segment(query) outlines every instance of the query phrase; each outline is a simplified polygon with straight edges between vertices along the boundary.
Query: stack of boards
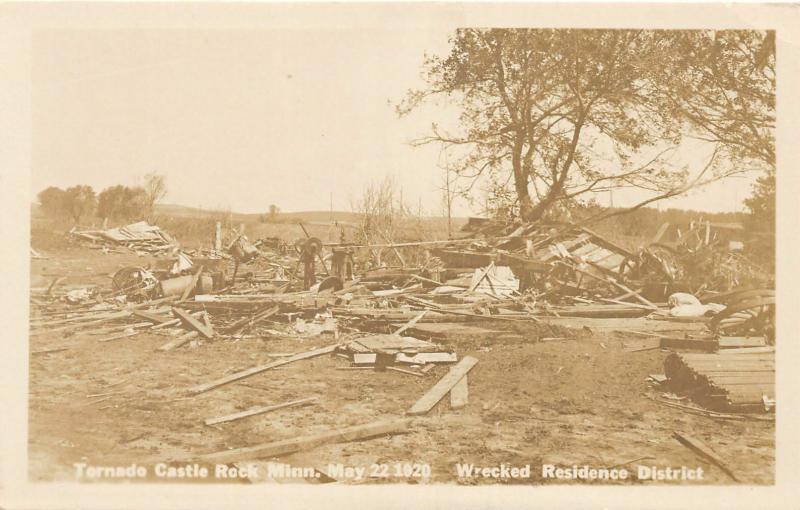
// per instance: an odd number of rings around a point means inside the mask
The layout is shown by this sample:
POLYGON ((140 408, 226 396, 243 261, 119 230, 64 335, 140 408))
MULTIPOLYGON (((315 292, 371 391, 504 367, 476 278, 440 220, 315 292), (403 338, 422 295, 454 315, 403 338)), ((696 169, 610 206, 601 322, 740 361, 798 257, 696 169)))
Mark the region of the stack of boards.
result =
POLYGON ((711 354, 699 353, 674 353, 669 355, 665 361, 665 374, 669 380, 670 386, 690 395, 695 401, 710 408, 728 411, 749 412, 763 412, 772 406, 768 404, 775 401, 775 354, 773 348, 738 349, 711 354))

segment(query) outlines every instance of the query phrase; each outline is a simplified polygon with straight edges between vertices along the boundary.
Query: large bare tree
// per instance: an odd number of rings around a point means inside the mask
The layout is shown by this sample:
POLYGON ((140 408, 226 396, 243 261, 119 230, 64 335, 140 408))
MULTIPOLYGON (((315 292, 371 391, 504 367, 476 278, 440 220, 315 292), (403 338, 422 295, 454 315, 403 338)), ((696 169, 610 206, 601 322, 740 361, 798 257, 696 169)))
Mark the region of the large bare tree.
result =
POLYGON ((534 29, 460 29, 452 38, 450 55, 427 57, 423 65, 427 88, 410 92, 398 107, 399 114, 406 115, 432 97, 443 96, 460 111, 457 126, 433 125, 431 134, 413 142, 417 145, 439 143, 452 152, 451 165, 470 188, 483 177, 494 185, 507 183, 513 190, 520 217, 529 221, 539 219, 554 209, 586 194, 621 187, 634 187, 647 191, 648 197, 633 208, 681 194, 698 185, 750 169, 730 162, 733 157, 749 157, 767 150, 771 133, 769 108, 774 108, 774 80, 743 88, 737 79, 754 80, 748 72, 774 60, 766 32, 724 33, 689 31, 534 29), (739 109, 725 104, 739 89, 762 94, 750 106, 768 119, 755 125, 759 139, 750 151, 732 149, 746 136, 745 126, 727 121, 733 113, 753 119, 739 109), (688 135, 713 143, 708 161, 694 169, 669 163, 670 157, 688 135), (736 46, 747 50, 753 62, 737 57, 736 46), (706 112, 715 112, 723 119, 708 123, 706 112))

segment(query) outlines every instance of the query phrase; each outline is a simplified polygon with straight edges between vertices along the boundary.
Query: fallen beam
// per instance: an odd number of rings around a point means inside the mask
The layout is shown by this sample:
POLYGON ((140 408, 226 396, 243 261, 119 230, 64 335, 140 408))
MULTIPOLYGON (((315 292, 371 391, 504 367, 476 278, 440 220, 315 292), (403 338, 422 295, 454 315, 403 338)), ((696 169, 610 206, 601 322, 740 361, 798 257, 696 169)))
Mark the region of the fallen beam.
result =
POLYGON ((399 335, 405 331, 409 328, 415 325, 418 321, 424 317, 428 310, 424 310, 421 312, 397 330, 392 333, 395 335, 399 335))
POLYGON ((406 414, 411 415, 416 415, 425 414, 431 410, 477 363, 477 359, 466 355, 459 363, 452 367, 448 373, 443 377, 421 398, 408 410, 406 414))
POLYGON ((238 372, 208 383, 195 386, 189 389, 189 393, 196 394, 211 390, 223 385, 249 377, 273 368, 297 361, 311 358, 333 352, 339 346, 337 344, 332 345, 298 354, 263 365, 258 366, 238 372))
POLYGON ((204 268, 201 264, 198 269, 194 273, 190 283, 183 292, 181 296, 179 301, 186 301, 191 293, 195 288, 200 277, 204 270, 204 268))
POLYGON ((174 315, 181 319, 184 323, 196 330, 200 334, 209 339, 213 338, 214 334, 214 330, 202 323, 189 313, 179 308, 173 308, 172 310, 174 315))
POLYGON ((464 375, 453 387, 450 391, 450 404, 452 409, 458 409, 464 407, 468 402, 468 375, 464 375))
POLYGON ((155 324, 159 324, 171 321, 172 319, 167 316, 159 315, 154 313, 138 310, 134 310, 133 314, 139 317, 152 322, 155 324))
POLYGON ((160 346, 158 350, 163 351, 170 351, 175 349, 187 343, 200 335, 197 331, 192 331, 184 334, 160 346))
POLYGON ((701 441, 691 436, 677 432, 673 432, 673 436, 682 444, 690 449, 696 454, 704 458, 721 469, 724 472, 734 481, 738 481, 737 477, 722 459, 717 454, 701 441))
POLYGON ((211 418, 204 421, 205 425, 211 425, 233 421, 244 418, 270 412, 276 410, 308 404, 319 399, 316 397, 310 397, 303 399, 297 400, 275 405, 258 407, 240 412, 215 418, 211 418))
POLYGON ((353 426, 327 432, 237 449, 217 452, 200 456, 199 460, 215 463, 228 463, 238 461, 277 457, 298 451, 310 449, 328 443, 339 443, 360 440, 390 434, 399 434, 407 431, 410 418, 387 421, 382 421, 361 425, 353 426))

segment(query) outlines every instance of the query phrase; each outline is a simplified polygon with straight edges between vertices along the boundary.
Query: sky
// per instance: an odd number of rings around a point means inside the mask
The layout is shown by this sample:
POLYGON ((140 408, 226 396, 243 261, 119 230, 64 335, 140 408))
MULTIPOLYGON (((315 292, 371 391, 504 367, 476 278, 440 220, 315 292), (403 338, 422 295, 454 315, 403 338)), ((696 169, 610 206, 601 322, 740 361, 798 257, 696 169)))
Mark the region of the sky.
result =
MULTIPOLYGON (((390 176, 402 187, 404 200, 427 214, 440 215, 442 170, 438 167, 439 152, 436 147, 411 147, 409 141, 429 133, 431 123, 449 115, 434 104, 400 119, 393 107, 411 89, 422 87, 421 66, 425 54, 445 54, 450 32, 428 28, 381 30, 316 29, 222 30, 49 30, 36 32, 33 41, 33 117, 32 198, 46 186, 92 185, 97 192, 110 185, 140 185, 145 173, 156 172, 166 175, 168 191, 165 203, 242 212, 264 212, 274 203, 284 211, 321 210, 350 210, 366 185, 390 176)), ((661 208, 676 207, 714 212, 742 210, 741 201, 749 195, 753 177, 728 180, 660 204, 661 208)), ((642 199, 640 194, 621 191, 597 197, 600 204, 626 206, 642 199)), ((453 214, 464 216, 478 213, 479 206, 457 201, 453 214)), ((701 151, 678 156, 698 166, 701 151)))

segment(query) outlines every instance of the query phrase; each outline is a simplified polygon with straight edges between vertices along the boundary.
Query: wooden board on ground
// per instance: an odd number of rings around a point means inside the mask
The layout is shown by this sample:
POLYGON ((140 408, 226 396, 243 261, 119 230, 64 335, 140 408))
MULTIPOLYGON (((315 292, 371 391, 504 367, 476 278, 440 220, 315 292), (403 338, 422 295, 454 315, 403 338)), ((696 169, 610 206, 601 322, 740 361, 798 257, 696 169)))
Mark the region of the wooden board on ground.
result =
POLYGON ((160 346, 159 349, 161 351, 170 351, 175 349, 187 343, 196 338, 200 334, 196 331, 190 331, 160 346))
POLYGON ((677 349, 683 349, 698 350, 710 352, 716 351, 719 347, 719 342, 713 338, 691 338, 669 337, 660 337, 660 348, 677 349))
POLYGON ((277 410, 292 407, 308 404, 318 400, 318 397, 309 397, 307 398, 270 406, 264 406, 250 409, 241 412, 205 420, 205 425, 211 425, 228 422, 277 410))
POLYGON ((149 312, 138 310, 134 310, 133 314, 139 317, 147 320, 157 324, 168 322, 172 320, 170 317, 149 312))
POLYGON ((717 466, 721 469, 734 481, 738 481, 737 477, 724 461, 717 454, 701 441, 687 434, 683 434, 678 432, 674 432, 673 435, 679 442, 693 451, 693 452, 709 461, 717 466))
POLYGON ((465 406, 468 402, 468 375, 464 375, 453 387, 450 391, 450 404, 452 409, 459 409, 465 406))
POLYGON ((410 415, 418 415, 427 413, 476 365, 478 361, 475 357, 465 356, 459 363, 452 367, 448 373, 441 379, 406 412, 410 415))
POLYGON ((209 339, 213 338, 214 334, 213 329, 208 327, 194 317, 188 312, 176 307, 172 309, 174 315, 181 319, 184 323, 192 328, 205 337, 209 339))
POLYGON ((279 457, 291 453, 316 447, 328 443, 337 443, 355 441, 383 435, 403 433, 407 431, 410 420, 406 418, 374 422, 367 424, 347 427, 321 433, 248 447, 217 452, 200 456, 200 460, 216 463, 226 463, 254 459, 279 457))
POLYGON ((767 345, 764 337, 726 337, 724 336, 719 338, 719 345, 721 349, 738 348, 762 347, 767 345))
POLYGON ((243 379, 280 366, 297 361, 311 358, 331 353, 338 347, 338 343, 328 346, 301 353, 263 365, 256 366, 221 378, 212 382, 195 386, 189 389, 189 393, 196 394, 211 390, 226 384, 243 379))
POLYGON ((185 301, 194 289, 195 288, 200 277, 204 269, 204 268, 201 264, 193 274, 189 285, 185 289, 181 296, 180 301, 185 301))

